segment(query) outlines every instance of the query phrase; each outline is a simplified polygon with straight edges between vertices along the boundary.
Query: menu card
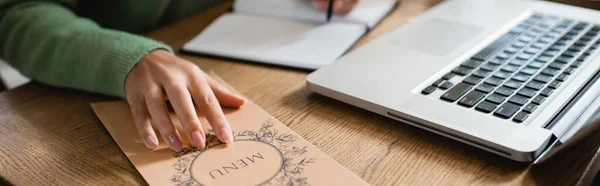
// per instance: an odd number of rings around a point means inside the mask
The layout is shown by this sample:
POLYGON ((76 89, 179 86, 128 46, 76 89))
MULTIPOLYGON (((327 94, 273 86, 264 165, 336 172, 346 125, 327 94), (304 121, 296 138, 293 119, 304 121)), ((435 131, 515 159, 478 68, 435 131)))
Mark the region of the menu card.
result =
MULTIPOLYGON (((224 111, 234 133, 234 143, 228 144, 221 143, 214 135, 206 119, 201 115, 201 121, 207 135, 207 148, 199 149, 190 145, 179 152, 171 151, 159 135, 160 146, 154 150, 147 149, 137 133, 128 104, 124 101, 109 102, 93 103, 92 106, 94 111, 121 149, 144 178, 151 185, 345 185, 368 185, 368 184, 321 151, 251 101, 237 109, 225 108, 224 111)), ((171 117, 179 131, 183 131, 176 115, 172 112, 171 117)), ((183 144, 189 144, 185 138, 183 144)))

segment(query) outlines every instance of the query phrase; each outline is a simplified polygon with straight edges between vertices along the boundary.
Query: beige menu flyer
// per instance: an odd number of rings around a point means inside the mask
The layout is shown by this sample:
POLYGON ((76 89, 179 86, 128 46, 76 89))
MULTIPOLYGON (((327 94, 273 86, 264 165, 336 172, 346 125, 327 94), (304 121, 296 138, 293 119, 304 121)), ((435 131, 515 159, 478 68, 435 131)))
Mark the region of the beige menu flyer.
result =
MULTIPOLYGON (((92 107, 99 118, 121 149, 140 173, 150 185, 319 185, 368 185, 368 184, 321 151, 256 105, 250 101, 239 109, 224 109, 226 116, 233 130, 235 142, 231 144, 222 144, 213 135, 207 138, 208 145, 205 150, 189 147, 177 153, 169 149, 162 140, 156 150, 147 149, 137 134, 132 118, 129 106, 123 101, 93 103, 92 107)), ((211 132, 206 120, 202 118, 203 127, 210 136, 211 132)), ((173 121, 181 128, 176 116, 172 114, 173 121)), ((163 140, 159 135, 158 139, 163 140)))

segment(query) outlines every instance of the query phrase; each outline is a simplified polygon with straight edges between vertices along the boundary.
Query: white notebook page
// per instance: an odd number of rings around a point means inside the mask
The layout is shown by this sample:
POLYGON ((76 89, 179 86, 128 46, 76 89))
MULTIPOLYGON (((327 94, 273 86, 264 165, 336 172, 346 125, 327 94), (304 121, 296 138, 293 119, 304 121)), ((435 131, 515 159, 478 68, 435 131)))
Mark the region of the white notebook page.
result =
MULTIPOLYGON (((260 15, 270 17, 275 17, 320 23, 326 22, 326 12, 319 11, 312 8, 312 0, 236 0, 234 4, 234 12, 242 14, 247 14, 260 15)), ((359 23, 365 25, 369 28, 372 28, 392 10, 396 4, 398 0, 361 0, 352 11, 345 15, 336 15, 331 19, 335 22, 348 22, 359 23)))

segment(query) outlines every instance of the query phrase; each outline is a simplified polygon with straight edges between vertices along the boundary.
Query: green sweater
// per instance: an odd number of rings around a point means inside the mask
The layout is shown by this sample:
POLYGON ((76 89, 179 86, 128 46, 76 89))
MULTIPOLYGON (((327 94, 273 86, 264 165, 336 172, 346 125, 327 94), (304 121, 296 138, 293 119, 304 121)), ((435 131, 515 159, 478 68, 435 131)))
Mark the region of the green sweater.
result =
POLYGON ((0 0, 0 57, 9 63, 23 74, 35 80, 55 86, 71 88, 117 96, 125 98, 125 80, 128 73, 143 56, 153 50, 162 49, 171 51, 170 46, 132 33, 142 33, 161 25, 178 19, 206 7, 216 4, 220 0, 44 0, 0 0))

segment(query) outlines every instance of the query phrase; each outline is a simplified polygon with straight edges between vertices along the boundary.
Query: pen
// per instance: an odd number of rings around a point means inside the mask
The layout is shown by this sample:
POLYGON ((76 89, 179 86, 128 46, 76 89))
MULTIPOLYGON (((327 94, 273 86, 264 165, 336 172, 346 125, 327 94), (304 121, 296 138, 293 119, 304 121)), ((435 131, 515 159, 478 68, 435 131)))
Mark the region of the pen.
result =
POLYGON ((329 0, 329 2, 327 14, 327 21, 330 21, 331 18, 333 13, 333 6, 334 0, 329 0))

